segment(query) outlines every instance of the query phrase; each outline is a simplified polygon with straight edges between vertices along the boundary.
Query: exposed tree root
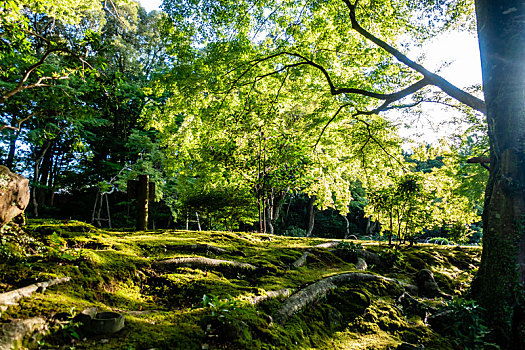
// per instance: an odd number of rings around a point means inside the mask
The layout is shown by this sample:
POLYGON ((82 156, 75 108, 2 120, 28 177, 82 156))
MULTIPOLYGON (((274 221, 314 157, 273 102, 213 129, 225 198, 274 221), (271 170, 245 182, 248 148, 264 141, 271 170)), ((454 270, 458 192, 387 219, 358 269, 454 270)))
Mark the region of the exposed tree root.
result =
POLYGON ((372 264, 378 266, 384 266, 384 263, 380 257, 380 256, 375 253, 367 251, 363 249, 356 250, 352 250, 341 248, 337 249, 334 249, 330 251, 335 255, 346 261, 353 263, 357 263, 360 258, 364 260, 367 264, 372 264))
POLYGON ((174 258, 155 262, 154 265, 164 270, 169 270, 173 268, 181 267, 181 266, 193 268, 211 268, 228 272, 253 272, 257 269, 256 266, 250 264, 233 261, 214 259, 202 257, 188 257, 186 258, 174 258))
POLYGON ((250 298, 249 301, 251 304, 256 305, 266 300, 271 299, 282 297, 287 297, 291 295, 293 291, 292 289, 283 289, 272 291, 267 291, 265 295, 255 296, 250 298))
POLYGON ((420 302, 410 295, 409 293, 405 292, 397 299, 397 305, 401 307, 404 314, 416 315, 420 316, 422 320, 426 323, 428 316, 437 312, 437 309, 420 302))
POLYGON ((277 312, 275 316, 276 321, 283 324, 295 313, 324 296, 331 290, 345 283, 352 282, 384 281, 394 283, 400 283, 396 280, 376 275, 361 273, 345 273, 325 278, 302 289, 288 298, 277 312))
POLYGON ((292 266, 296 268, 300 267, 304 265, 308 256, 311 254, 310 251, 306 251, 302 256, 293 263, 292 262, 292 266))
POLYGON ((5 311, 9 305, 16 305, 17 301, 24 297, 28 297, 37 291, 43 292, 47 288, 51 286, 69 281, 71 277, 63 277, 47 281, 37 283, 21 288, 0 294, 0 310, 5 311))
POLYGON ((36 332, 40 332, 45 330, 47 323, 45 319, 41 317, 33 317, 35 318, 23 319, 15 319, 5 323, 1 323, 0 328, 0 349, 15 349, 22 348, 21 343, 24 339, 36 332))
POLYGON ((341 243, 339 242, 331 241, 333 242, 328 242, 319 244, 314 246, 314 248, 335 248, 341 243))
POLYGON ((447 294, 441 291, 435 280, 432 272, 428 269, 424 269, 419 271, 416 275, 416 281, 418 289, 418 295, 431 298, 438 297, 447 298, 445 299, 450 299, 450 295, 447 294))
MULTIPOLYGON (((372 264, 378 266, 383 266, 384 263, 378 254, 361 249, 357 250, 353 250, 341 248, 336 247, 341 243, 337 242, 328 242, 316 245, 312 248, 325 249, 335 248, 330 250, 330 252, 342 259, 349 262, 356 264, 356 268, 360 270, 366 270, 368 264, 372 264)), ((308 256, 312 254, 312 250, 308 249, 303 255, 292 264, 293 267, 296 268, 303 266, 306 262, 308 256)))
POLYGON ((203 253, 207 253, 205 254, 212 253, 217 255, 226 254, 229 252, 226 249, 214 246, 207 244, 193 244, 191 245, 181 245, 171 246, 167 249, 173 250, 186 251, 188 251, 203 253))

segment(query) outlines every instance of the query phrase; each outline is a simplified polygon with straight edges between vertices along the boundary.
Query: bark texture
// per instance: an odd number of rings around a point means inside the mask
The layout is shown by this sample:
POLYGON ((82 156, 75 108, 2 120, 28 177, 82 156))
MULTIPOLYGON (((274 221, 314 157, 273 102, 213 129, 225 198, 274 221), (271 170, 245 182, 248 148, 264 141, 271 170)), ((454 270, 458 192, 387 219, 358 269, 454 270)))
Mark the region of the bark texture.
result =
POLYGON ((21 298, 31 296, 35 292, 39 291, 43 292, 47 288, 51 286, 69 281, 71 277, 65 277, 61 278, 57 278, 52 280, 37 283, 21 288, 0 294, 0 310, 5 311, 9 305, 15 305, 21 298))
POLYGON ((308 251, 306 251, 303 255, 292 264, 293 267, 296 268, 303 266, 306 262, 307 258, 311 253, 308 251))
POLYGON ((222 270, 227 272, 231 272, 235 271, 242 272, 254 271, 257 269, 256 266, 250 264, 233 261, 206 258, 202 257, 190 257, 186 258, 178 258, 170 259, 159 261, 154 264, 161 269, 169 270, 173 268, 181 267, 200 268, 213 268, 218 270, 222 270))
POLYGON ((314 204, 316 200, 316 196, 311 196, 308 201, 307 207, 306 218, 305 227, 306 225, 306 237, 311 237, 313 232, 315 220, 315 217, 316 213, 314 204))
POLYGON ((250 298, 249 301, 252 305, 257 305, 262 302, 266 300, 271 299, 283 297, 287 297, 291 295, 293 291, 292 289, 286 288, 287 289, 282 289, 273 291, 269 291, 264 294, 265 295, 255 296, 250 298))
POLYGON ((3 323, 0 327, 0 349, 19 349, 23 348, 21 342, 22 344, 23 339, 32 334, 45 330, 47 323, 44 318, 40 317, 33 317, 35 318, 11 320, 9 323, 3 323))
POLYGON ((525 280, 525 237, 524 233, 525 219, 525 3, 521 0, 476 0, 476 10, 488 128, 490 145, 490 174, 487 186, 483 217, 484 233, 481 266, 472 286, 473 295, 488 312, 487 319, 495 331, 494 339, 505 349, 525 349, 524 307, 525 303, 523 284, 525 280))
POLYGON ((275 316, 276 321, 283 324, 295 313, 324 296, 331 290, 345 283, 352 282, 366 282, 382 280, 389 282, 397 283, 397 281, 386 277, 376 275, 361 273, 345 273, 325 278, 306 287, 294 294, 285 301, 277 312, 275 316))

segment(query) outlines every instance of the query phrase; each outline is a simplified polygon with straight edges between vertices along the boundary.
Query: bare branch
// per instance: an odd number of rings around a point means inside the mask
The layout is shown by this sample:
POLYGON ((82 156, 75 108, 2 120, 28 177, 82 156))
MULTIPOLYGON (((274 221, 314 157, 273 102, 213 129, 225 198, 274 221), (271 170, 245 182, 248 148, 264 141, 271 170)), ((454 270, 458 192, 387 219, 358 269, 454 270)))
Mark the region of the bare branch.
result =
POLYGON ((353 119, 364 124, 365 124, 368 133, 368 137, 365 143, 360 149, 359 152, 362 152, 364 158, 364 153, 363 151, 366 146, 369 142, 371 140, 378 145, 383 152, 391 159, 392 159, 398 163, 403 169, 406 169, 406 167, 399 159, 388 152, 381 142, 375 138, 372 132, 370 123, 366 122, 366 121, 359 118, 358 117, 359 115, 363 115, 363 113, 359 111, 352 115, 352 119, 353 119))
MULTIPOLYGON (((424 78, 398 92, 387 94, 375 92, 357 88, 349 88, 345 87, 341 88, 337 88, 334 84, 328 71, 322 66, 300 54, 284 51, 266 57, 249 62, 250 66, 236 79, 235 79, 227 93, 229 93, 250 70, 260 63, 280 56, 291 56, 301 59, 302 61, 282 66, 280 69, 255 77, 255 80, 258 81, 266 77, 277 74, 285 70, 303 65, 308 65, 317 69, 323 74, 329 86, 331 94, 335 96, 342 94, 356 94, 386 101, 377 111, 378 112, 383 110, 390 104, 416 92, 425 86, 430 84, 430 79, 424 78)), ((252 84, 251 83, 239 84, 242 86, 252 84)))
POLYGON ((479 164, 486 169, 490 171, 490 167, 486 164, 490 164, 490 158, 486 157, 471 157, 473 158, 469 158, 466 162, 470 164, 479 164))

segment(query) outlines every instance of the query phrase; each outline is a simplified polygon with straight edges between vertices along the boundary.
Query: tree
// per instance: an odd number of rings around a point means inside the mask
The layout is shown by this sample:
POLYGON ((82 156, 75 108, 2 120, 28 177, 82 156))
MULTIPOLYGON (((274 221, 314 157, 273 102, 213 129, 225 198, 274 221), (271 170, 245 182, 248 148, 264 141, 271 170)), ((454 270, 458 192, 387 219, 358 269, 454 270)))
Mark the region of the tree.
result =
MULTIPOLYGON (((411 170, 399 174, 389 173, 389 182, 371 187, 369 195, 370 202, 366 209, 368 213, 377 217, 387 232, 390 242, 394 235, 401 242, 408 241, 413 243, 416 238, 427 231, 438 231, 457 242, 465 242, 471 232, 470 225, 479 220, 478 202, 480 198, 471 193, 472 189, 479 191, 480 184, 470 184, 467 190, 462 189, 465 181, 465 172, 464 167, 465 157, 459 157, 456 150, 452 150, 448 147, 433 147, 428 144, 414 149, 412 153, 405 156, 407 161, 404 165, 411 170)), ((468 175, 468 180, 472 181, 472 175, 468 175)))
POLYGON ((490 175, 487 185, 483 221, 483 250, 481 266, 472 286, 473 294, 486 309, 502 344, 513 349, 525 349, 525 314, 524 310, 525 302, 524 286, 525 278, 525 129, 525 25, 523 19, 525 15, 525 4, 521 1, 506 0, 500 1, 476 0, 477 22, 482 65, 483 87, 487 107, 486 112, 489 133, 490 151, 490 175))
MULTIPOLYGON (((2 1, 0 21, 1 28, 0 32, 1 42, 0 65, 2 66, 0 92, 0 107, 17 94, 27 90, 51 86, 55 82, 66 79, 72 74, 87 67, 83 50, 86 44, 85 37, 89 36, 94 28, 90 28, 83 33, 78 33, 77 37, 69 41, 61 35, 55 31, 55 27, 79 24, 84 18, 91 16, 97 19, 91 23, 102 21, 101 14, 102 5, 98 2, 82 1, 67 1, 39 0, 33 1, 17 0, 15 1, 2 1), (52 64, 54 59, 61 56, 70 58, 70 62, 57 67, 52 64)), ((10 126, 4 124, 2 128, 10 126)))
MULTIPOLYGON (((196 31, 195 40, 202 43, 227 41, 241 43, 245 40, 255 40, 261 43, 260 50, 249 58, 242 56, 232 66, 229 74, 238 73, 232 80, 232 84, 240 86, 286 71, 296 71, 302 67, 304 73, 315 71, 324 78, 329 92, 336 100, 347 102, 356 95, 366 97, 367 103, 359 105, 355 102, 348 106, 356 115, 369 115, 408 105, 399 101, 429 86, 437 87, 442 93, 479 112, 487 115, 491 153, 490 177, 487 187, 484 214, 484 251, 480 271, 473 285, 474 296, 485 307, 497 334, 496 339, 506 347, 523 348, 521 332, 525 314, 522 310, 525 278, 525 240, 523 217, 525 209, 524 133, 524 46, 524 3, 516 0, 493 1, 487 0, 476 0, 476 13, 482 61, 485 101, 456 87, 408 57, 390 44, 401 33, 408 34, 417 39, 434 34, 455 24, 463 17, 472 14, 466 1, 435 2, 385 1, 298 2, 290 1, 277 4, 271 1, 258 2, 240 1, 233 3, 214 0, 206 1, 186 1, 164 0, 165 9, 175 19, 196 31), (261 63, 274 62, 274 66, 257 74, 251 74, 261 63), (379 105, 363 110, 374 99, 380 101, 379 105), (355 67, 360 65, 362 74, 357 77, 355 67), (376 68, 366 68, 371 61, 376 62, 376 68), (345 76, 341 73, 345 67, 349 70, 345 76), (357 54, 366 50, 366 55, 357 54)), ((418 94, 409 105, 416 105, 424 101, 424 94, 418 94)), ((308 84, 307 89, 315 89, 314 84, 308 84)))
POLYGON ((166 16, 159 12, 146 13, 134 0, 119 0, 99 2, 41 0, 31 1, 6 1, 7 6, 1 9, 0 45, 5 45, 5 50, 0 50, 0 113, 4 152, 3 163, 10 166, 18 166, 18 170, 32 172, 32 211, 35 216, 60 214, 69 217, 71 207, 56 209, 55 194, 60 191, 62 197, 73 191, 82 207, 77 212, 88 213, 95 193, 90 194, 102 180, 110 181, 124 167, 136 165, 141 162, 141 149, 127 147, 135 129, 144 130, 147 117, 141 117, 148 103, 158 103, 148 86, 167 65, 164 42, 157 39, 166 16))

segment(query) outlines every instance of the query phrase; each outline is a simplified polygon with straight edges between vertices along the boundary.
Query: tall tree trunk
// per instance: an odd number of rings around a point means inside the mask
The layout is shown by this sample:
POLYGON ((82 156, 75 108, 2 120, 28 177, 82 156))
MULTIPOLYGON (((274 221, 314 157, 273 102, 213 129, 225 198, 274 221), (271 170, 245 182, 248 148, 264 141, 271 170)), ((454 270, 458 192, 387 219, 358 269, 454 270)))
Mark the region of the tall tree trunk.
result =
POLYGON ((35 158, 33 172, 33 185, 31 189, 31 193, 33 208, 33 213, 35 217, 39 217, 38 205, 37 196, 37 187, 35 186, 38 182, 40 175, 40 168, 42 160, 51 145, 51 143, 49 140, 43 147, 39 153, 35 148, 34 152, 35 154, 35 158))
MULTIPOLYGON (((272 216, 272 206, 269 204, 265 205, 266 211, 265 215, 266 217, 265 223, 266 222, 266 232, 270 234, 274 234, 274 228, 272 216)), ((269 199, 266 201, 269 202, 269 199)))
POLYGON ((286 196, 288 192, 288 188, 283 191, 279 191, 275 196, 275 191, 272 187, 271 194, 267 200, 266 211, 266 215, 267 231, 271 234, 275 234, 275 226, 280 216, 282 207, 284 203, 286 196))
POLYGON ((311 238, 313 231, 315 219, 315 213, 316 215, 314 203, 316 199, 316 195, 310 197, 307 205, 306 222, 306 236, 311 238))
POLYGON ((49 191, 48 182, 50 178, 52 169, 54 154, 54 142, 50 141, 50 146, 45 153, 41 161, 40 166, 40 177, 38 180, 40 185, 38 191, 37 200, 39 205, 46 204, 48 195, 49 195, 49 191))
POLYGON ((9 144, 9 148, 8 155, 6 160, 5 165, 6 166, 11 169, 13 166, 16 150, 16 141, 17 141, 21 131, 21 129, 18 129, 12 133, 9 144))
MULTIPOLYGON (((137 188, 136 204, 137 208, 136 219, 136 231, 143 231, 147 230, 148 220, 149 196, 149 175, 139 175, 138 179, 137 188)), ((196 212, 197 219, 198 221, 198 215, 196 212)), ((199 232, 200 230, 200 223, 199 225, 199 232)))
POLYGON ((521 0, 476 0, 476 10, 483 78, 483 87, 485 96, 490 146, 490 174, 487 186, 483 219, 483 251, 479 271, 472 285, 472 294, 487 311, 488 315, 487 319, 495 331, 495 339, 504 349, 525 349, 524 287, 525 277, 525 70, 525 3, 521 0))
POLYGON ((343 215, 344 221, 345 219, 346 229, 344 238, 347 239, 349 238, 351 234, 350 231, 350 223, 347 217, 347 215, 343 215))

